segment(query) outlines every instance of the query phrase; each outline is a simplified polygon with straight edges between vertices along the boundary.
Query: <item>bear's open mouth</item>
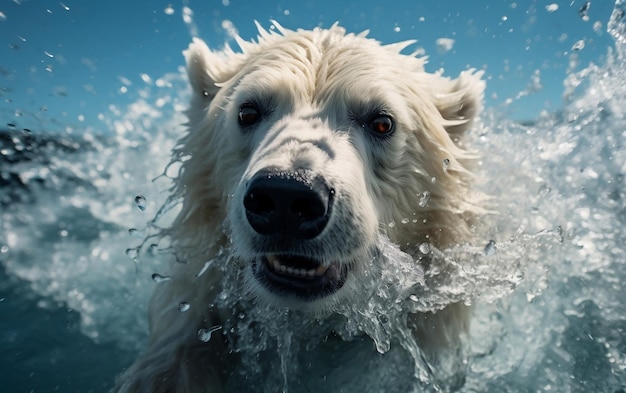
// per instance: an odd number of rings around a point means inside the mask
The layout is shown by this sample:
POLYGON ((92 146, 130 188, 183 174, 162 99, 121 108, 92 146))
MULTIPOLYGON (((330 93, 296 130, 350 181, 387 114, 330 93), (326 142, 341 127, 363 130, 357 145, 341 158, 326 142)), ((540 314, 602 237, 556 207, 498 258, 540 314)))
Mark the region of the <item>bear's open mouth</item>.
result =
POLYGON ((253 261, 252 270, 255 278, 269 290, 278 295, 291 295, 303 300, 310 301, 327 296, 335 292, 344 285, 348 271, 347 265, 335 262, 324 264, 320 261, 302 256, 266 254, 253 261))

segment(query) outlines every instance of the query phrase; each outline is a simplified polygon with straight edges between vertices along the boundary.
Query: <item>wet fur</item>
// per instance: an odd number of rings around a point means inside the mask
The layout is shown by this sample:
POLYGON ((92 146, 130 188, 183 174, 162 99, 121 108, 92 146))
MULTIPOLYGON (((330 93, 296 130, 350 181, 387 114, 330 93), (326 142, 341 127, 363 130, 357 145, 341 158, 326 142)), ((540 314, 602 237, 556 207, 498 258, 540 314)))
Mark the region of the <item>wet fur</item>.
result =
MULTIPOLYGON (((192 92, 188 128, 174 152, 173 160, 183 162, 172 193, 182 199, 182 209, 166 234, 185 263, 172 263, 172 280, 158 285, 150 306, 151 344, 137 362, 119 378, 117 392, 219 392, 236 360, 228 354, 228 344, 221 336, 206 343, 197 340, 198 328, 220 324, 230 312, 197 306, 182 314, 177 307, 182 300, 197 305, 211 303, 222 287, 222 272, 215 268, 196 278, 203 265, 226 246, 231 247, 234 259, 244 263, 259 252, 257 235, 249 228, 240 202, 247 183, 258 170, 268 166, 289 170, 300 167, 324 176, 335 189, 337 205, 327 228, 319 237, 296 245, 298 253, 351 265, 349 280, 337 293, 312 303, 278 297, 257 284, 244 265, 241 286, 260 303, 295 308, 320 315, 331 313, 334 306, 359 296, 359 276, 366 273, 379 231, 384 230, 389 239, 407 253, 415 253, 416 245, 427 242, 441 249, 470 239, 473 220, 482 212, 480 199, 471 189, 471 166, 476 157, 463 146, 463 135, 480 109, 484 84, 480 79, 481 73, 470 70, 461 73, 456 80, 424 71, 424 59, 399 53, 412 42, 383 46, 362 34, 348 34, 341 28, 290 31, 276 24, 271 33, 260 27, 258 42, 237 41, 242 51, 211 51, 200 39, 194 39, 185 55, 192 92), (362 127, 368 115, 382 108, 391 114, 396 126, 392 136, 383 140, 362 127), (238 107, 249 100, 260 104, 266 112, 261 123, 253 131, 243 132, 237 122, 238 107), (425 191, 431 196, 425 207, 418 204, 425 191), (408 217, 409 224, 399 224, 408 217)), ((439 313, 413 314, 409 322, 416 337, 434 360, 438 351, 455 351, 468 323, 468 310, 463 305, 452 305, 439 313)))

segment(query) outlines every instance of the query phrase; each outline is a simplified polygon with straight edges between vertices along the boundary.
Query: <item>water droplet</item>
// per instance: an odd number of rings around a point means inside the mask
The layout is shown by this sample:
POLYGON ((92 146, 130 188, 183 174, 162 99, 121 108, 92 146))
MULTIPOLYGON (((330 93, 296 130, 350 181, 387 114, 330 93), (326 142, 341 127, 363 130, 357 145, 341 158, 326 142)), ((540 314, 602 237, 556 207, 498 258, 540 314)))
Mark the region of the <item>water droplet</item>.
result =
POLYGON ((136 261, 139 255, 139 249, 137 248, 127 248, 125 252, 126 255, 133 260, 136 261))
POLYGON ((559 7, 559 5, 555 3, 551 3, 551 4, 545 6, 545 10, 546 8, 547 12, 551 12, 550 13, 557 11, 559 7))
POLYGON ((579 51, 585 48, 585 41, 581 39, 581 40, 576 41, 573 45, 571 49, 574 51, 579 51))
POLYGON ((159 255, 158 244, 154 243, 153 243, 148 248, 148 254, 151 256, 156 256, 158 253, 159 255))
POLYGON ((496 243, 494 240, 490 240, 487 244, 484 249, 484 255, 489 256, 494 254, 496 249, 496 243))
POLYGON ((209 97, 210 95, 210 93, 208 91, 204 90, 203 89, 202 94, 204 97, 209 97))
POLYGON ((159 283, 160 283, 171 280, 172 278, 168 276, 164 276, 157 273, 153 273, 151 277, 154 282, 159 283))
POLYGON ((419 207, 426 207, 430 199, 431 193, 428 191, 424 191, 421 195, 418 203, 419 207))
POLYGON ((130 228, 128 231, 131 236, 139 238, 143 237, 143 232, 140 231, 134 228, 130 228))
POLYGON ((44 51, 44 53, 47 57, 52 58, 54 58, 54 55, 51 53, 47 51, 44 51))
POLYGON ((191 306, 190 305, 188 302, 183 301, 178 304, 178 308, 180 312, 185 312, 189 310, 191 306))
POLYGON ((135 202, 138 208, 142 211, 144 211, 146 207, 146 199, 143 195, 139 195, 135 197, 135 202))
POLYGON ((202 328, 198 330, 198 337, 201 341, 206 342, 210 341, 212 333, 222 328, 222 326, 220 325, 216 325, 216 326, 206 329, 208 328, 202 328))
POLYGON ((171 4, 168 4, 166 8, 164 9, 164 13, 167 15, 172 15, 176 12, 171 4))
POLYGON ((591 3, 590 1, 586 1, 581 7, 578 12, 582 20, 586 22, 587 20, 588 22, 589 18, 588 12, 591 5, 591 3))
POLYGON ((421 253, 426 255, 427 254, 430 252, 430 244, 425 242, 419 245, 419 250, 421 253))
POLYGON ((214 260, 210 260, 206 262, 205 262, 203 266, 199 272, 197 273, 195 277, 197 278, 204 274, 208 269, 212 263, 213 261, 214 260))
POLYGON ((446 171, 448 170, 450 163, 450 159, 446 158, 445 160, 444 158, 442 165, 443 163, 443 170, 446 171))

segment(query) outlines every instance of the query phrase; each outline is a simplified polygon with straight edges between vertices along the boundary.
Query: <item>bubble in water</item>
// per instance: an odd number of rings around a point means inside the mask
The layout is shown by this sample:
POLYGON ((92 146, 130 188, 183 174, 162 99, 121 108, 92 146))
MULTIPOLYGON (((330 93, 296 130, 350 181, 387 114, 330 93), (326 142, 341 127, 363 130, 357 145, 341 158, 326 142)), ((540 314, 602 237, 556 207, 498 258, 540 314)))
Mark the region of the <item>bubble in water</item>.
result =
POLYGON ((70 11, 70 7, 65 4, 61 2, 62 3, 59 3, 62 8, 66 11, 70 11))
POLYGON ((426 207, 430 199, 431 193, 428 191, 424 191, 421 195, 418 203, 419 207, 426 207))
POLYGON ((446 158, 445 160, 444 158, 442 165, 443 163, 443 170, 446 171, 448 170, 450 163, 450 159, 446 158))
POLYGON ((202 328, 198 330, 198 337, 201 341, 206 342, 210 341, 212 333, 222 328, 222 326, 221 325, 217 325, 210 328, 202 328))
POLYGON ((411 294, 409 297, 410 300, 414 302, 418 302, 419 300, 418 296, 414 294, 411 294))
POLYGON ((168 276, 164 276, 157 273, 153 273, 151 277, 154 282, 159 283, 160 283, 171 280, 172 278, 168 276))
POLYGON ((401 222, 403 224, 408 224, 410 222, 409 218, 406 218, 406 217, 402 219, 401 222))
POLYGON ((178 308, 180 312, 185 312, 189 310, 191 306, 190 305, 188 302, 183 301, 178 304, 178 308))
POLYGON ((389 228, 391 228, 395 227, 396 224, 395 221, 392 221, 387 224, 389 228))
POLYGON ((0 246, 0 251, 1 253, 5 253, 9 251, 9 247, 5 245, 4 244, 1 248, 0 246))
POLYGON ((489 256, 494 254, 496 249, 496 243, 494 240, 490 240, 487 244, 484 249, 484 255, 489 256))
POLYGON ((419 251, 423 254, 428 254, 430 251, 430 244, 428 243, 421 243, 419 246, 419 251))
POLYGON ((139 195, 135 197, 135 203, 140 210, 143 211, 145 210, 146 206, 146 199, 143 195, 139 195))

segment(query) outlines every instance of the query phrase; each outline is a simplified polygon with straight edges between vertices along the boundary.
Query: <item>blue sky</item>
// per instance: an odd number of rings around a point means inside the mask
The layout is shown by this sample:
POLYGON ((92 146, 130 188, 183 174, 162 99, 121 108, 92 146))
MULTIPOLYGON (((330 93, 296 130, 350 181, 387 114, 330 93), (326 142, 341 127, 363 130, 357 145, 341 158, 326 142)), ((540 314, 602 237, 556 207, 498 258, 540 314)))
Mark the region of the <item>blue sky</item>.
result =
POLYGON ((110 131, 99 118, 112 116, 110 104, 121 108, 136 99, 140 87, 155 80, 168 72, 175 72, 183 64, 182 51, 188 44, 192 33, 196 33, 215 49, 231 39, 225 27, 234 26, 242 37, 249 39, 256 35, 254 19, 267 27, 273 18, 288 28, 328 27, 337 21, 349 31, 358 32, 369 28, 371 36, 385 43, 414 39, 430 58, 427 68, 432 71, 442 68, 451 76, 468 67, 485 68, 488 85, 486 104, 491 107, 498 106, 510 117, 521 120, 536 118, 542 110, 555 111, 561 107, 564 78, 570 66, 573 51, 581 69, 591 61, 599 62, 613 43, 605 28, 612 9, 612 1, 591 1, 587 21, 578 12, 586 1, 462 1, 450 0, 428 1, 261 1, 225 0, 199 1, 96 1, 0 0, 0 125, 14 124, 16 128, 27 128, 37 131, 54 132, 70 127, 78 130, 88 128, 105 133, 110 131), (185 6, 192 11, 192 24, 183 21, 185 6), (436 44, 440 38, 453 39, 451 48, 436 44), (534 94, 514 99, 531 86, 534 94), (582 39, 585 47, 575 52, 572 47, 582 39), (507 99, 513 99, 513 104, 502 106, 507 99))

